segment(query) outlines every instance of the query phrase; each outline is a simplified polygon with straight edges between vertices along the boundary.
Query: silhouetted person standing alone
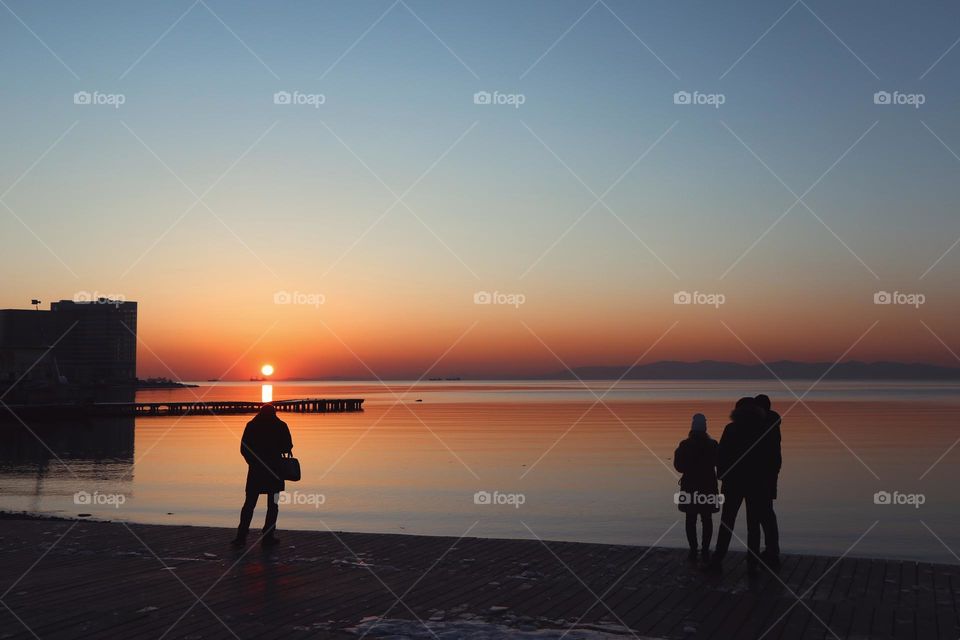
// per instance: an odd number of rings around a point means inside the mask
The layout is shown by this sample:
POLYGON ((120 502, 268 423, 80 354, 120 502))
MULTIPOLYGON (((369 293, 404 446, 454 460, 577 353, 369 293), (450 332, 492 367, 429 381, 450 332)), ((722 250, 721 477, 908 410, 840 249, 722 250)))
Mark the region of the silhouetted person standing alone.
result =
POLYGON ((762 481, 766 488, 766 498, 762 507, 760 522, 764 538, 765 548, 761 556, 764 563, 773 568, 779 567, 780 563, 779 529, 773 502, 777 497, 778 477, 782 464, 781 441, 781 417, 777 412, 772 410, 770 398, 763 393, 754 398, 765 415, 764 430, 761 445, 766 455, 765 476, 762 481))
POLYGON ((701 556, 704 563, 710 560, 710 547, 713 531, 712 514, 718 511, 718 486, 716 474, 717 452, 718 443, 707 434, 707 421, 703 414, 698 413, 693 416, 691 428, 688 438, 680 442, 674 454, 674 468, 683 474, 679 481, 680 489, 677 501, 679 510, 686 514, 686 535, 690 550, 689 555, 690 561, 696 561, 698 549, 697 544, 697 518, 701 519, 702 529, 701 556))
POLYGON ((747 540, 748 554, 747 559, 748 573, 755 574, 759 563, 760 541, 760 515, 763 511, 763 502, 766 491, 761 485, 761 479, 764 475, 766 453, 759 444, 764 425, 764 415, 753 397, 745 397, 738 400, 731 416, 731 421, 725 428, 718 447, 717 473, 722 482, 722 491, 724 498, 716 547, 710 567, 714 571, 722 571, 722 563, 729 546, 741 504, 746 501, 748 535, 747 540))
POLYGON ((262 545, 271 546, 279 543, 274 533, 278 515, 277 494, 286 488, 280 470, 282 455, 292 450, 292 441, 288 425, 277 417, 275 408, 269 404, 264 404, 259 413, 246 425, 241 442, 241 453, 248 465, 248 471, 245 490, 246 498, 241 510, 239 527, 233 544, 240 546, 245 544, 254 510, 260 494, 267 494, 267 510, 263 531, 262 545))

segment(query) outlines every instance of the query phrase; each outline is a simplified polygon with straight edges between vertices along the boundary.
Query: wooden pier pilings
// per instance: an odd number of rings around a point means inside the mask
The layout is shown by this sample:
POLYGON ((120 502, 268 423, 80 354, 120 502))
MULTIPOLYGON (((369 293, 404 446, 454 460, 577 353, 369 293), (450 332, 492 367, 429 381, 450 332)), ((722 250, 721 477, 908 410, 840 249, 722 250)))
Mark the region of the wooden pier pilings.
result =
MULTIPOLYGON (((81 416, 130 416, 141 417, 170 416, 191 414, 202 415, 206 414, 225 415, 248 414, 257 413, 264 403, 248 401, 231 401, 197 400, 193 401, 95 403, 82 405, 34 405, 12 406, 9 410, 1 413, 20 417, 43 418, 59 418, 81 416)), ((280 412, 309 413, 333 413, 362 411, 363 399, 352 398, 342 399, 303 398, 299 399, 278 400, 271 403, 280 412)))
MULTIPOLYGON (((140 402, 132 403, 133 415, 142 416, 181 415, 190 413, 199 414, 214 414, 221 415, 257 413, 264 403, 260 402, 232 401, 198 401, 194 402, 140 402)), ((329 399, 307 398, 275 401, 271 403, 279 412, 313 413, 355 412, 362 410, 363 399, 329 399)))

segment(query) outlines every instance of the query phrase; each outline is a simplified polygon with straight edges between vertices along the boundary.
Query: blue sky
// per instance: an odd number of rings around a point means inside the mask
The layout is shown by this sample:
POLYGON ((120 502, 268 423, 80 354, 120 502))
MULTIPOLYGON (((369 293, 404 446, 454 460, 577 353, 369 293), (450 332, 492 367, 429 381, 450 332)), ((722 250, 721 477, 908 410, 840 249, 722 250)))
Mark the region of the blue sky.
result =
MULTIPOLYGON (((205 2, 152 3, 9 2, 0 12, 2 77, 0 192, 12 212, 0 208, 0 252, 12 281, 1 294, 3 306, 21 306, 31 296, 68 297, 76 290, 115 291, 161 303, 266 305, 277 288, 322 291, 356 314, 387 298, 402 317, 446 313, 450 302, 480 287, 521 289, 543 303, 543 319, 582 311, 667 316, 671 290, 722 290, 743 303, 733 318, 749 318, 767 300, 784 310, 830 304, 866 321, 875 289, 921 290, 929 294, 929 323, 955 338, 944 322, 958 310, 950 288, 960 249, 919 279, 960 235, 956 208, 960 170, 959 83, 960 6, 929 2, 498 2, 205 2), (473 104, 477 90, 524 95, 522 107, 473 104), (121 108, 73 104, 77 91, 124 95, 121 108), (273 104, 277 90, 324 95, 321 107, 273 104), (724 95, 722 107, 674 104, 677 91, 724 95), (921 107, 874 104, 876 91, 924 95, 921 107), (600 205, 580 215, 630 167, 600 205), (818 179, 813 189, 771 230, 771 225, 818 179), (201 204, 184 214, 199 194, 216 182, 201 204)), ((926 345, 927 358, 951 357, 926 345)))

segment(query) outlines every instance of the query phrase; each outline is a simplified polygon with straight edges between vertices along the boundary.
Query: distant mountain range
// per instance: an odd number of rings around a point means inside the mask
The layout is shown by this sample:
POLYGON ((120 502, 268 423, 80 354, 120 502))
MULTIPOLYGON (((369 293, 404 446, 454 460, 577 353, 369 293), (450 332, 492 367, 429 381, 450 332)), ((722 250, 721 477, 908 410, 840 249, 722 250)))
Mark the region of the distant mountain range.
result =
POLYGON ((705 360, 697 362, 665 361, 639 365, 628 371, 628 365, 616 366, 593 366, 577 367, 571 371, 559 371, 534 377, 538 379, 574 379, 574 375, 582 379, 618 379, 626 373, 625 379, 773 379, 777 377, 785 379, 818 379, 826 373, 826 380, 960 380, 960 368, 956 368, 920 363, 846 361, 838 364, 826 362, 812 363, 785 361, 749 365, 731 362, 705 360))
MULTIPOLYGON (((575 376, 584 380, 615 380, 621 378, 628 380, 772 380, 776 379, 817 380, 826 373, 825 380, 943 381, 960 379, 960 368, 920 363, 847 361, 837 364, 826 362, 811 363, 786 360, 759 364, 746 364, 722 361, 704 360, 699 362, 662 361, 639 365, 628 371, 630 365, 574 367, 573 372, 564 370, 523 376, 513 375, 472 375, 468 373, 443 379, 468 381, 525 380, 574 380, 575 376)), ((286 382, 321 380, 336 382, 372 381, 376 378, 335 376, 316 378, 289 378, 286 382)), ((414 380, 417 376, 389 377, 389 380, 414 380)))

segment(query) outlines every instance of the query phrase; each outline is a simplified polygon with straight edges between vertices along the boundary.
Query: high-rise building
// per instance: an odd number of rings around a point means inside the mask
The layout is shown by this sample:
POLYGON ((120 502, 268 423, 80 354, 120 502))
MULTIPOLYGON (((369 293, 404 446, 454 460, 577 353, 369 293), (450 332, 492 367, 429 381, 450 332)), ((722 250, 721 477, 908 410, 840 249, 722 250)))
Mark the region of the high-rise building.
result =
POLYGON ((137 303, 100 298, 88 301, 63 300, 52 303, 49 311, 9 309, 0 311, 0 393, 10 392, 4 402, 26 404, 76 402, 133 401, 136 385, 137 303))

